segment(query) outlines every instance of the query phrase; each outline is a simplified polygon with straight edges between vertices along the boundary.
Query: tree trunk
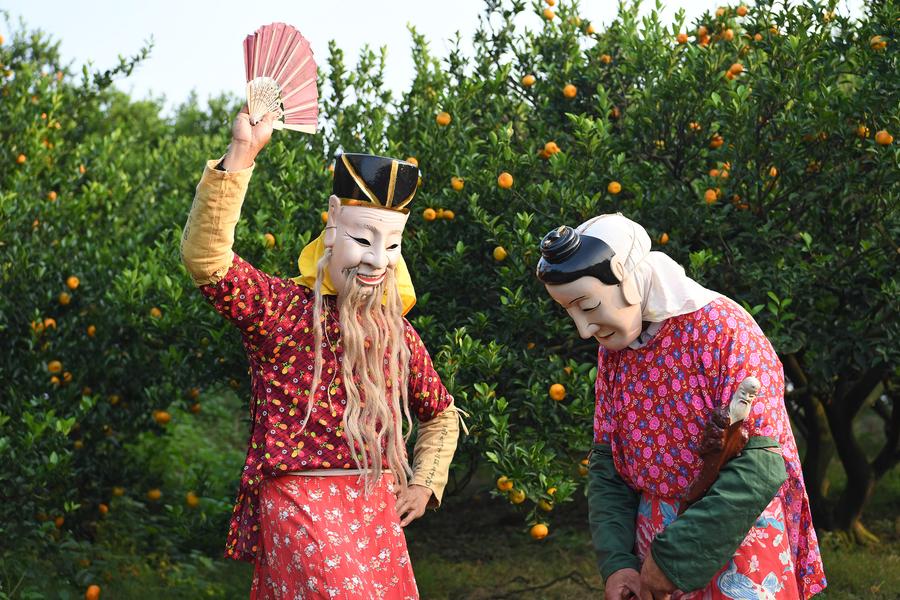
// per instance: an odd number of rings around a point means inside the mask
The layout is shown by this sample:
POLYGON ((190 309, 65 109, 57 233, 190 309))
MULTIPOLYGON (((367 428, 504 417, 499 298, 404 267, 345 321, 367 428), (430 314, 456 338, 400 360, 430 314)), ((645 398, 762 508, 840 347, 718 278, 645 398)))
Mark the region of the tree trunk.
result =
POLYGON ((806 394, 802 400, 804 407, 804 420, 806 428, 806 450, 802 464, 805 484, 810 501, 810 507, 814 524, 818 527, 825 529, 833 529, 833 518, 827 499, 830 483, 827 474, 828 467, 835 453, 835 446, 830 431, 824 408, 820 400, 811 394, 806 394))

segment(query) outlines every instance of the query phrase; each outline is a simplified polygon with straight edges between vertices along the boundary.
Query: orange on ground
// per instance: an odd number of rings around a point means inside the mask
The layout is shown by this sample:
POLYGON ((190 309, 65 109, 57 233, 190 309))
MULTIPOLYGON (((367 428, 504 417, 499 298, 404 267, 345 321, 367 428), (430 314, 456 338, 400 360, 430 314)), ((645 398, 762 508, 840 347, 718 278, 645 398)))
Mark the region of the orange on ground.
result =
POLYGON ((513 185, 514 181, 513 177, 510 173, 506 172, 502 172, 498 177, 497 182, 499 187, 503 189, 510 189, 513 185))
POLYGON ((71 296, 67 293, 63 292, 59 294, 58 298, 59 304, 63 305, 64 306, 69 304, 71 300, 71 296))
POLYGON ((497 246, 493 251, 493 257, 495 261, 500 262, 504 261, 508 255, 507 251, 501 246, 497 246))
POLYGON ((443 110, 442 112, 438 113, 436 117, 436 121, 438 125, 443 127, 448 125, 451 123, 452 119, 451 115, 443 110))
POLYGON ((47 363, 47 368, 48 372, 53 373, 58 373, 62 371, 62 365, 60 361, 56 360, 52 360, 47 363))
POLYGON ((432 207, 424 209, 422 214, 424 220, 429 222, 435 220, 437 216, 436 212, 432 207))
POLYGON ((549 531, 547 525, 539 523, 533 526, 530 530, 530 536, 535 540, 539 540, 543 539, 548 535, 549 531))
POLYGON ((577 93, 577 88, 572 84, 566 84, 563 89, 562 92, 565 97, 570 99, 575 97, 577 93))
POLYGON ((265 247, 270 249, 275 247, 276 241, 274 235, 270 233, 264 233, 264 241, 265 247))
POLYGON ((622 188, 621 184, 617 181, 612 181, 607 185, 607 190, 610 194, 615 195, 619 194, 622 188))
POLYGON ((536 81, 535 75, 528 74, 521 78, 521 82, 524 87, 531 87, 536 81))
POLYGON ((566 395, 566 390, 563 384, 555 383, 550 386, 549 390, 549 394, 552 399, 558 402, 564 399, 566 395))
POLYGON ((879 130, 875 135, 875 139, 876 143, 880 145, 885 146, 892 144, 893 140, 893 136, 886 130, 879 130))
POLYGON ((87 589, 85 593, 85 600, 99 600, 101 592, 101 588, 97 585, 90 585, 87 589))
POLYGON ((464 187, 464 181, 462 178, 453 176, 455 177, 451 177, 451 188, 455 191, 462 191, 464 187))
POLYGON ((502 492, 508 492, 512 490, 514 483, 506 476, 502 476, 497 479, 496 485, 498 490, 502 492))
POLYGON ((163 315, 160 309, 156 307, 152 307, 149 313, 152 318, 159 318, 163 315))

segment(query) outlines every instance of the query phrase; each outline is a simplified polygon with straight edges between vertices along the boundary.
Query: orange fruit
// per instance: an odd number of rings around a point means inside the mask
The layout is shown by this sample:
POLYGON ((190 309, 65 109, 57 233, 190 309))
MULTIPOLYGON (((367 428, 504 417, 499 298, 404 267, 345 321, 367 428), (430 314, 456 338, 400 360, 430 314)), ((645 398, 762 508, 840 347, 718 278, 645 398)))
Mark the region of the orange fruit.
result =
POLYGON ((84 444, 82 440, 76 440, 73 444, 73 448, 77 450, 79 450, 83 449, 84 445, 84 444))
POLYGON ((88 326, 86 332, 89 337, 94 337, 96 333, 96 326, 92 324, 88 326))
POLYGON ((189 409, 191 413, 195 414, 195 415, 200 413, 201 409, 201 403, 197 402, 191 405, 189 409))
POLYGON ((769 170, 768 175, 770 176, 769 177, 773 178, 777 177, 778 173, 778 171, 776 167, 772 166, 769 170))
POLYGON ((621 117, 621 111, 618 107, 614 106, 613 107, 609 113, 609 117, 613 119, 617 119, 621 117))
POLYGON ((442 218, 446 220, 452 220, 456 217, 454 211, 448 209, 443 212, 442 218))
POLYGON ((513 482, 506 476, 502 476, 497 479, 496 485, 498 490, 502 492, 509 492, 513 487, 513 482))
POLYGON ((328 219, 328 215, 327 211, 322 211, 321 214, 321 219, 323 223, 327 223, 328 219))
POLYGON ((189 399, 195 400, 199 398, 200 394, 200 390, 196 387, 193 387, 188 390, 187 395, 189 399))
POLYGON ((25 154, 19 154, 16 160, 17 164, 21 165, 25 163, 27 159, 25 154))
POLYGON ((881 35, 876 35, 871 37, 869 42, 872 49, 878 51, 884 50, 886 48, 887 42, 881 35))
POLYGON ((693 131, 697 131, 701 130, 702 126, 699 122, 690 122, 689 124, 689 128, 693 131))
POLYGON ((97 585, 90 585, 87 589, 85 593, 85 600, 99 600, 101 592, 101 588, 97 585))
POLYGON ((548 5, 552 7, 553 6, 555 6, 556 2, 556 0, 545 0, 548 5))
POLYGON ((497 246, 493 251, 493 257, 495 261, 500 262, 504 261, 508 255, 507 251, 501 246, 497 246))
POLYGON ((509 498, 510 502, 517 505, 522 503, 526 500, 526 495, 524 491, 517 489, 512 489, 509 493, 509 498))
POLYGON ((109 512, 109 508, 107 504, 101 503, 98 506, 98 510, 101 515, 105 515, 109 512))
POLYGON ((430 222, 435 220, 437 216, 436 211, 432 208, 425 208, 422 213, 424 220, 430 222))
POLYGON ((156 307, 152 307, 149 313, 152 318, 156 318, 157 319, 162 317, 162 313, 160 309, 156 307))
POLYGON ((451 177, 451 188, 455 191, 462 191, 464 187, 464 181, 462 178, 453 176, 455 177, 451 177))
POLYGON ((729 72, 735 75, 741 74, 744 70, 744 68, 742 64, 738 62, 735 63, 730 66, 729 71, 729 72))
POLYGON ((167 411, 161 410, 157 410, 153 412, 153 418, 159 425, 164 426, 168 424, 171 420, 171 415, 167 411))
POLYGON ((696 35, 699 39, 708 35, 708 30, 706 26, 701 25, 697 30, 696 35))
POLYGON ((555 141, 546 142, 543 150, 544 154, 548 157, 561 151, 555 141))
POLYGON ((157 488, 149 489, 145 496, 152 501, 157 501, 161 498, 162 494, 161 490, 157 488))
POLYGON ((711 189, 707 189, 704 195, 704 199, 707 204, 711 204, 715 203, 718 199, 718 190, 709 188, 711 189))
POLYGON ((270 233, 265 233, 263 237, 264 237, 264 243, 265 247, 270 249, 275 247, 276 241, 274 235, 270 233))
POLYGON ((741 17, 743 17, 747 15, 748 11, 747 7, 743 5, 740 5, 736 10, 737 15, 741 17))
POLYGON ((505 189, 510 189, 513 185, 514 181, 513 177, 510 173, 506 172, 502 172, 498 177, 497 183, 500 188, 505 189))
POLYGON ((543 11, 543 16, 547 21, 551 21, 555 18, 555 14, 554 11, 549 8, 545 8, 543 11))
POLYGON ((45 330, 48 330, 52 328, 55 329, 57 328, 57 324, 54 318, 45 318, 43 322, 43 326, 45 330))
POLYGON ((710 148, 716 149, 722 146, 724 142, 723 137, 717 133, 711 137, 709 144, 710 148))
POLYGON ((763 37, 762 34, 758 33, 756 33, 753 38, 754 40, 754 41, 758 42, 762 41, 763 37))
POLYGON ((734 38, 734 32, 731 28, 727 28, 729 29, 725 29, 722 33, 721 36, 724 41, 732 41, 734 38))
POLYGON ((557 490, 557 488, 553 487, 551 487, 547 489, 547 494, 550 496, 554 496, 557 490))
POLYGON ((71 373, 67 371, 63 373, 63 383, 69 383, 71 382, 73 377, 71 373))
POLYGON ((607 185, 607 190, 610 194, 615 195, 619 194, 622 188, 621 184, 617 181, 612 181, 607 185))
POLYGON ((123 496, 125 492, 125 488, 118 486, 116 486, 112 488, 112 495, 115 496, 119 497, 123 496))
POLYGON ((110 404, 114 406, 118 404, 119 403, 121 399, 119 395, 117 394, 111 394, 108 398, 110 404))
POLYGON ((568 84, 564 86, 562 91, 564 96, 565 97, 570 99, 575 97, 577 93, 577 88, 572 84, 568 84))
POLYGON ((861 138, 867 138, 870 132, 869 128, 867 126, 860 124, 856 129, 856 135, 861 138))
POLYGON ((552 399, 558 402, 564 399, 566 395, 566 390, 563 384, 555 383, 550 386, 549 390, 549 394, 552 399))
POLYGON ((446 126, 450 124, 452 120, 452 118, 450 114, 444 111, 441 112, 436 115, 436 121, 438 125, 442 127, 446 126))
POLYGON ((613 59, 612 59, 611 55, 607 54, 603 54, 600 56, 600 60, 603 64, 607 64, 607 65, 611 63, 613 59))
POLYGON ((59 304, 65 306, 69 304, 71 300, 71 296, 67 293, 63 292, 59 294, 58 298, 59 304))
POLYGON ((721 17, 725 16, 726 12, 726 8, 724 7, 718 7, 716 11, 716 15, 717 17, 721 17))
POLYGON ((545 499, 541 499, 538 503, 538 506, 542 511, 549 512, 553 510, 553 503, 545 499))
POLYGON ((521 78, 521 82, 524 87, 531 87, 536 81, 535 75, 528 74, 521 78))
POLYGON ((186 493, 185 501, 188 507, 192 508, 196 508, 200 504, 199 497, 192 490, 186 493))
POLYGON ((419 166, 419 163, 416 157, 412 156, 408 157, 407 156, 406 162, 410 163, 417 167, 419 166))
POLYGON ((683 33, 679 33, 676 37, 676 40, 678 44, 683 44, 687 43, 688 39, 688 38, 687 34, 682 32, 683 33))
POLYGON ((85 174, 87 169, 86 168, 83 164, 81 164, 78 169, 80 174, 85 174))
POLYGON ((539 523, 532 526, 529 533, 532 539, 537 540, 543 539, 548 535, 549 531, 547 525, 539 523))
POLYGON ((52 202, 52 201, 56 201, 56 200, 58 196, 57 192, 51 190, 47 195, 48 200, 52 202))
POLYGON ((875 135, 875 139, 876 143, 880 145, 885 146, 892 144, 893 140, 893 136, 886 130, 879 130, 875 135))
POLYGON ((52 360, 47 363, 47 368, 48 372, 53 373, 58 373, 62 371, 62 365, 60 361, 56 360, 52 360))
POLYGON ((80 282, 77 276, 69 276, 66 281, 66 285, 72 290, 74 290, 78 288, 80 282))
POLYGON ((64 524, 65 520, 63 516, 59 516, 54 519, 55 526, 58 528, 62 528, 64 524))
POLYGON ((715 168, 714 168, 709 171, 709 176, 714 178, 718 178, 720 175, 720 170, 715 168))
POLYGON ((565 366, 564 368, 563 366, 563 370, 567 375, 571 375, 573 372, 573 370, 571 366, 565 366))
POLYGON ((588 35, 592 35, 595 33, 595 29, 593 25, 594 24, 589 24, 584 32, 588 35))

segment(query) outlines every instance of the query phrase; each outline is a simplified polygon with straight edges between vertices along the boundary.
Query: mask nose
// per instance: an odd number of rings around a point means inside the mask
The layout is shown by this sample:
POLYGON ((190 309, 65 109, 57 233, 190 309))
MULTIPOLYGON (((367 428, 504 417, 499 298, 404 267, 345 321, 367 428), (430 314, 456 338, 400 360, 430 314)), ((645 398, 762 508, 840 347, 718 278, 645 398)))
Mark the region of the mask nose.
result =
POLYGON ((373 247, 363 256, 363 262, 371 267, 375 271, 380 271, 386 268, 388 264, 388 257, 385 249, 378 247, 373 247))
POLYGON ((594 324, 589 323, 585 315, 581 314, 581 311, 573 311, 570 315, 574 322, 581 338, 586 339, 592 338, 598 330, 598 326, 594 324))

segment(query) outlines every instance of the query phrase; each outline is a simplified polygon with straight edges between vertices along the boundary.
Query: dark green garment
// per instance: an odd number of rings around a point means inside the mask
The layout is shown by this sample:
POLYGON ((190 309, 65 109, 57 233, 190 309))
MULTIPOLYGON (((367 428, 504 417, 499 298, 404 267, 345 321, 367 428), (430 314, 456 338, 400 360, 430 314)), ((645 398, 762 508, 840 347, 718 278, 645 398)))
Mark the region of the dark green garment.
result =
MULTIPOLYGON (((786 480, 785 464, 781 454, 766 449, 779 447, 776 441, 769 437, 757 436, 750 439, 743 452, 723 466, 717 479, 706 495, 688 509, 655 538, 650 551, 658 566, 679 589, 686 592, 703 588, 734 554, 756 520, 786 480)), ((593 447, 589 488, 589 516, 594 544, 604 579, 620 568, 639 568, 639 561, 634 553, 635 524, 639 494, 627 485, 616 473, 609 445, 598 444, 593 447)))

